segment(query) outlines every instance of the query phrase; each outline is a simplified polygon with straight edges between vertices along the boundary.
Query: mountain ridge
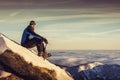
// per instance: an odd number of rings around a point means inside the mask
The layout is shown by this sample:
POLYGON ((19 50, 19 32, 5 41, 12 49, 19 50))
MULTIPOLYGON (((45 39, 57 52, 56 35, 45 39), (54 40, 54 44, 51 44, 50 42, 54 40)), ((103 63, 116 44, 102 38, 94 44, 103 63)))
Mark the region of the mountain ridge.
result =
POLYGON ((6 66, 8 66, 8 68, 14 71, 18 74, 19 74, 20 78, 21 76, 26 80, 28 80, 28 79, 25 78, 30 78, 29 80, 35 80, 34 79, 35 77, 34 76, 38 77, 36 80, 62 80, 66 79, 69 80, 73 80, 73 78, 69 75, 68 75, 66 71, 55 65, 51 63, 47 60, 45 60, 41 57, 39 57, 35 54, 33 53, 29 50, 12 41, 3 35, 0 35, 0 62, 6 66), (33 74, 35 73, 41 73, 41 75, 41 76, 37 74, 33 74), (29 75, 33 76, 34 77, 26 77, 29 75), (47 74, 43 75, 42 74, 46 73, 47 74), (43 78, 40 77, 42 76, 43 78), (30 71, 31 69, 31 73, 30 71), (47 77, 48 75, 48 79, 47 77))

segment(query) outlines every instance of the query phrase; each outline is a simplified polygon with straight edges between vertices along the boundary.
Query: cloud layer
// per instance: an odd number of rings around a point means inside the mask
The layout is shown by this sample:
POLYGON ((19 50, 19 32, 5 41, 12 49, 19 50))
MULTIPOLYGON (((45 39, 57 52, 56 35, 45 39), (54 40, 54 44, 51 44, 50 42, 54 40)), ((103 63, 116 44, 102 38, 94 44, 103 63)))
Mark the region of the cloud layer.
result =
POLYGON ((30 1, 26 0, 19 0, 21 1, 15 0, 0 0, 0 7, 3 8, 73 8, 88 7, 109 7, 107 8, 112 7, 120 7, 120 0, 28 0, 30 1))

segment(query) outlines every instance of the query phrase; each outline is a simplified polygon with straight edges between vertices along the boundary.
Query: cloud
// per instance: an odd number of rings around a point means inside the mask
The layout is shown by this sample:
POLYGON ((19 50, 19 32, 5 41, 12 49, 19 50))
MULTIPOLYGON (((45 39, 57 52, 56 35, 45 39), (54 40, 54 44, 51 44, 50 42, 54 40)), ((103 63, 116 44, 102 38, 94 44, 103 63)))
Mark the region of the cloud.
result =
POLYGON ((43 17, 38 17, 33 19, 39 21, 44 21, 55 20, 66 19, 70 19, 74 18, 83 17, 80 15, 68 15, 64 16, 55 16, 43 17))
POLYGON ((16 8, 24 8, 22 7, 27 8, 32 8, 30 7, 40 8, 72 8, 87 7, 87 8, 94 7, 109 7, 107 8, 112 7, 120 7, 120 0, 50 0, 52 1, 48 0, 28 0, 30 1, 26 0, 19 0, 21 1, 15 0, 0 0, 0 7, 4 7, 9 8, 9 7, 16 8))
POLYGON ((12 17, 16 16, 24 11, 23 8, 22 10, 14 12, 10 14, 10 17, 12 17))
MULTIPOLYGON (((10 0, 12 1, 6 0, 1 0, 0 2, 0 6, 4 8, 5 7, 11 8, 9 7, 14 8, 33 8, 31 7, 35 8, 34 7, 36 8, 45 7, 49 8, 54 5, 54 7, 57 5, 66 4, 68 4, 75 1, 76 0, 50 0, 52 1, 47 0, 43 1, 45 0, 41 1, 43 0, 28 0, 30 1, 26 0, 20 0, 22 1, 14 0, 10 0)), ((63 6, 64 5, 62 5, 62 6, 63 6)))
POLYGON ((78 33, 84 35, 95 36, 104 35, 117 32, 120 32, 120 29, 117 29, 113 30, 101 32, 93 33, 78 33))
MULTIPOLYGON (((90 14, 80 14, 80 13, 76 15, 76 13, 74 13, 70 15, 66 15, 54 16, 42 17, 38 17, 34 18, 34 20, 39 21, 44 21, 57 20, 67 20, 68 18, 68 20, 72 19, 70 20, 75 19, 85 20, 86 18, 86 20, 89 19, 91 20, 96 19, 103 19, 101 20, 106 19, 110 19, 108 18, 112 19, 117 18, 119 19, 120 14, 118 13, 111 13, 97 14, 96 13, 90 14)), ((102 22, 103 24, 106 22, 102 22)), ((66 13, 68 13, 67 11, 66 13)), ((71 11, 72 11, 72 10, 71 9, 71 11)), ((74 11, 75 11, 75 10, 74 9, 74 11)), ((64 11, 63 10, 63 12, 64 12, 64 11)), ((91 21, 90 20, 90 22, 91 22, 91 21)), ((95 23, 95 22, 94 21, 94 23, 95 23)), ((97 21, 97 23, 98 23, 98 22, 97 21)))
POLYGON ((56 27, 54 26, 58 27, 62 26, 62 28, 65 27, 75 29, 73 28, 88 27, 93 27, 100 26, 98 27, 102 26, 101 27, 105 25, 108 25, 115 24, 119 23, 119 15, 118 18, 115 14, 115 16, 112 16, 108 14, 104 15, 100 15, 102 16, 98 15, 99 16, 95 15, 73 15, 63 16, 59 16, 53 17, 55 16, 51 17, 46 17, 34 18, 34 20, 39 21, 42 23, 46 23, 43 25, 51 27, 56 27), (42 21, 44 22, 41 22, 42 21))
MULTIPOLYGON (((15 22, 13 23, 18 22, 23 22, 21 23, 26 22, 32 20, 34 20, 38 22, 40 22, 44 24, 45 22, 45 25, 50 24, 48 25, 54 24, 52 25, 57 24, 61 24, 71 22, 75 21, 73 22, 75 23, 80 22, 78 23, 82 26, 89 24, 90 26, 90 24, 92 25, 95 24, 93 25, 97 24, 95 25, 102 24, 107 24, 116 22, 114 21, 118 22, 120 14, 115 12, 111 13, 107 12, 109 13, 103 13, 105 14, 100 13, 92 12, 92 14, 83 14, 86 13, 91 13, 91 9, 90 11, 85 11, 84 13, 84 10, 78 9, 72 10, 74 9, 68 9, 70 10, 64 9, 60 9, 60 11, 56 9, 45 10, 45 9, 41 11, 41 9, 30 10, 26 10, 22 9, 23 10, 14 10, 14 12, 13 12, 9 14, 7 14, 11 17, 15 17, 12 20, 13 21, 15 22), (19 17, 21 13, 25 14, 23 15, 20 17, 19 17), (104 20, 107 19, 111 19, 111 21, 109 20, 104 20), (18 18, 16 18, 17 15, 18 18), (27 14, 30 13, 29 15, 27 14), (59 13, 61 12, 63 13, 59 13), (51 14, 48 14, 49 13, 51 14)), ((9 22, 11 22, 10 19, 9 22)))
POLYGON ((0 20, 0 24, 2 22, 5 22, 5 20, 0 20))
POLYGON ((53 0, 54 1, 43 3, 45 4, 41 4, 42 6, 55 5, 63 4, 73 2, 77 0, 63 0, 59 1, 53 0))

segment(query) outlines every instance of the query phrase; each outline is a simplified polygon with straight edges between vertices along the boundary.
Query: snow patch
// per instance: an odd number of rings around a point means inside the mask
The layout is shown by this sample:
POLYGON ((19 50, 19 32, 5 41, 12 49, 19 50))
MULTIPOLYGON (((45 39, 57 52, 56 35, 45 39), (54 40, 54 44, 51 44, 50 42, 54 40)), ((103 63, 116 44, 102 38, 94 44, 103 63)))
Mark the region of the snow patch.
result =
POLYGON ((0 70, 0 78, 4 78, 10 76, 12 74, 4 71, 2 71, 0 70))

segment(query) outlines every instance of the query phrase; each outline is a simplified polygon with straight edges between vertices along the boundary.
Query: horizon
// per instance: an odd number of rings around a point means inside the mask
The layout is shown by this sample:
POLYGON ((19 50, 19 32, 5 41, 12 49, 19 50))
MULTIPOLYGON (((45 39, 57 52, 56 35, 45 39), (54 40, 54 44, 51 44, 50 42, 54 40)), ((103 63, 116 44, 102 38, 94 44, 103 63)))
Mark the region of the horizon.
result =
POLYGON ((22 0, 19 2, 16 0, 10 0, 12 1, 6 0, 1 0, 0 3, 0 25, 1 23, 0 29, 0 33, 4 34, 11 39, 16 41, 20 43, 21 38, 24 28, 28 26, 30 20, 35 20, 37 25, 36 26, 35 32, 47 38, 49 42, 47 49, 50 50, 120 50, 120 1, 118 0, 100 0, 102 1, 91 0, 91 2, 88 0, 61 0, 51 0, 51 3, 49 0, 41 1, 36 0, 32 1, 22 0))

